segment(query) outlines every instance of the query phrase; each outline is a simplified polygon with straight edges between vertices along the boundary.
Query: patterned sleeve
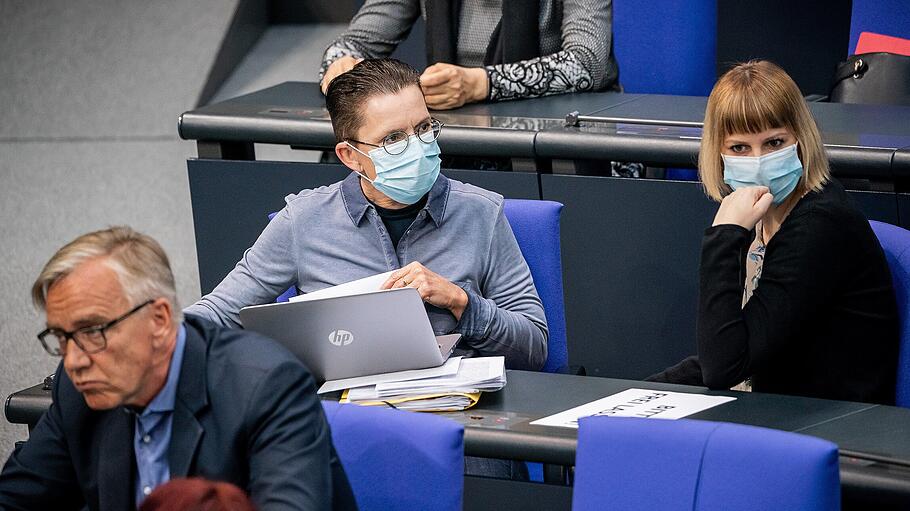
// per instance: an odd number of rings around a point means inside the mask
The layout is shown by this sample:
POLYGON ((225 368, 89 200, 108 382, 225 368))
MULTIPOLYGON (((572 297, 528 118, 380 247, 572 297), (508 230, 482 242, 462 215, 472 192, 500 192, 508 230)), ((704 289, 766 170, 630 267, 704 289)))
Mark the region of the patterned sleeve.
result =
POLYGON ((320 84, 329 65, 337 59, 344 56, 351 56, 357 58, 375 58, 388 57, 408 35, 415 21, 421 13, 420 0, 367 0, 352 20, 347 30, 331 43, 324 53, 318 76, 320 84))
POLYGON ((601 90, 615 81, 617 74, 615 63, 611 58, 612 20, 612 0, 565 0, 563 7, 562 36, 562 49, 555 53, 523 61, 486 67, 490 83, 490 100, 497 101, 537 97, 572 92, 601 90))

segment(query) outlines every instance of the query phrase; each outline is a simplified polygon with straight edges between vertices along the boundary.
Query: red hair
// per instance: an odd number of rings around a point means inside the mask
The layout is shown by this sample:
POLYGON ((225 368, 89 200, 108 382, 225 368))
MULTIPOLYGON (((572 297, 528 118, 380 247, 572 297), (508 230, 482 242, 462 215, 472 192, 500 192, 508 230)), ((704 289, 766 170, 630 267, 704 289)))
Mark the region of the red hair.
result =
POLYGON ((232 484, 223 482, 211 481, 200 478, 173 479, 157 488, 140 504, 139 511, 257 511, 244 491, 232 484))

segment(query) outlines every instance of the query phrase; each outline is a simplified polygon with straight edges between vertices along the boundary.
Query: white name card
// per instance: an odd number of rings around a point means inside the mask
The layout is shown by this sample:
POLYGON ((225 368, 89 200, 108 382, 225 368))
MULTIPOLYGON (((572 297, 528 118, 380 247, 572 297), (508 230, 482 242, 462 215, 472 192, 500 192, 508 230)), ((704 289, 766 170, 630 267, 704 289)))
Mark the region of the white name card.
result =
POLYGON ((532 421, 531 425, 578 428, 578 419, 589 416, 605 416, 674 419, 682 418, 736 399, 735 397, 717 396, 633 388, 547 417, 532 421))

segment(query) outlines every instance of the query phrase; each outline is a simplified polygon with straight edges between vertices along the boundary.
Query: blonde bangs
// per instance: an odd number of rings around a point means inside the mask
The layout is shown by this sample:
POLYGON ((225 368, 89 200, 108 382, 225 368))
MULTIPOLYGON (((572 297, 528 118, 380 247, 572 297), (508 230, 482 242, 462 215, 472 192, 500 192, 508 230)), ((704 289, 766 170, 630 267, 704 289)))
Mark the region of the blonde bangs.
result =
POLYGON ((780 107, 780 101, 768 101, 769 91, 759 87, 751 87, 752 90, 744 90, 735 94, 731 94, 727 101, 719 101, 716 113, 720 128, 725 135, 736 133, 754 134, 777 128, 786 127, 786 115, 780 107))

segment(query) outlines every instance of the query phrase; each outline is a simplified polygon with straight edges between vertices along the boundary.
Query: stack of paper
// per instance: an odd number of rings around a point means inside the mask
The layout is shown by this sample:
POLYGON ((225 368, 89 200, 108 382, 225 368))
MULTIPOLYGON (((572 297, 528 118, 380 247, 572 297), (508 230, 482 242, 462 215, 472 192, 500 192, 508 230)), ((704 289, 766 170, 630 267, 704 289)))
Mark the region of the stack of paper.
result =
POLYGON ((380 400, 365 400, 361 401, 342 399, 342 403, 351 403, 363 406, 392 406, 397 409, 409 411, 434 412, 460 411, 472 407, 479 399, 480 393, 466 394, 449 393, 445 394, 432 394, 380 400))
POLYGON ((414 379, 387 381, 352 388, 345 392, 341 401, 364 405, 391 405, 400 409, 416 411, 451 411, 464 410, 476 404, 481 392, 498 391, 506 385, 506 378, 503 356, 495 357, 461 358, 450 359, 445 366, 456 366, 457 370, 453 373, 414 379))

